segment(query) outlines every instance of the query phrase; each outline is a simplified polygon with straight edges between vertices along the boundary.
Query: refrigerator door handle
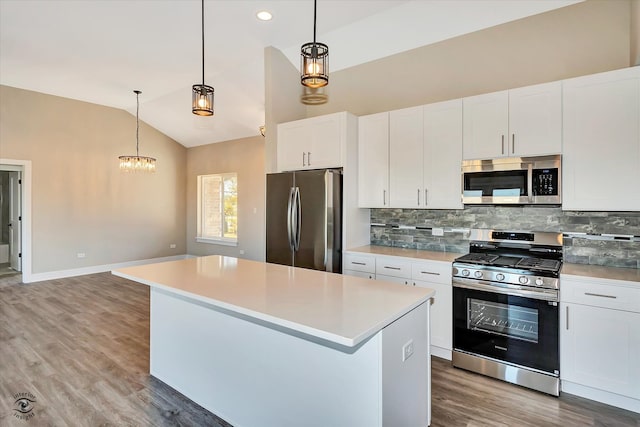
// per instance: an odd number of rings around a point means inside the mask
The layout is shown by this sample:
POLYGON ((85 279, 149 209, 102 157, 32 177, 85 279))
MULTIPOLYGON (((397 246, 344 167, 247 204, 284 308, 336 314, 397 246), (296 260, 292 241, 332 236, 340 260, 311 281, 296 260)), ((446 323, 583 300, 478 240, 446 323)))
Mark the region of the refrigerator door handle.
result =
POLYGON ((294 246, 295 252, 299 250, 300 243, 301 225, 301 211, 300 192, 299 187, 295 187, 295 238, 294 246))
POLYGON ((293 226, 292 222, 293 218, 293 208, 295 189, 291 186, 288 200, 287 211, 287 234, 289 246, 292 251, 294 250, 293 231, 293 226))

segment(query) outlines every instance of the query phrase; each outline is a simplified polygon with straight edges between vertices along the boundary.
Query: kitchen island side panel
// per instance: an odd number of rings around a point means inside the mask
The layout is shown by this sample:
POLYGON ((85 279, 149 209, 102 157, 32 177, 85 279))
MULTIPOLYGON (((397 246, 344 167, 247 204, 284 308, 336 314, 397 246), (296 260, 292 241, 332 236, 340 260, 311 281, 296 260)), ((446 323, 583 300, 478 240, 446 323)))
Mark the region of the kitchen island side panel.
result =
MULTIPOLYGON (((401 347, 393 346, 392 341, 402 342, 414 327, 415 318, 428 319, 428 301, 354 348, 336 348, 335 344, 325 345, 233 315, 210 306, 160 289, 151 288, 150 373, 194 401, 237 427, 262 426, 382 426, 401 425, 388 404, 396 405, 389 393, 400 388, 399 381, 403 381, 408 390, 428 390, 430 376, 414 375, 418 360, 428 358, 425 334, 416 335, 414 355, 403 365, 412 370, 409 375, 392 376, 400 368, 397 359, 402 353, 401 347), (393 347, 387 356, 385 348, 393 347)), ((403 393, 405 401, 401 406, 414 412, 413 419, 421 418, 427 410, 427 403, 423 393, 412 393, 403 393)), ((414 425, 426 426, 426 421, 414 425)))

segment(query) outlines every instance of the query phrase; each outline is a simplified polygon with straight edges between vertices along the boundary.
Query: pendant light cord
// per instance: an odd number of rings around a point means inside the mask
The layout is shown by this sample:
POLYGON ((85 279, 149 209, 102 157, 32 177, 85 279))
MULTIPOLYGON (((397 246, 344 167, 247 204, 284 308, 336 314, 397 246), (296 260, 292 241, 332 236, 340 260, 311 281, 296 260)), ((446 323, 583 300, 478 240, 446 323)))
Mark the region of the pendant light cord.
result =
POLYGON ((313 33, 314 33, 313 37, 313 41, 314 47, 316 44, 316 20, 317 4, 317 0, 314 0, 314 28, 313 33))
POLYGON ((204 44, 205 40, 204 37, 204 0, 202 0, 202 11, 201 15, 202 33, 202 85, 204 86, 205 82, 204 78, 205 70, 205 49, 204 44))
POLYGON ((137 104, 136 113, 136 157, 139 157, 139 97, 140 91, 135 91, 136 95, 137 104))

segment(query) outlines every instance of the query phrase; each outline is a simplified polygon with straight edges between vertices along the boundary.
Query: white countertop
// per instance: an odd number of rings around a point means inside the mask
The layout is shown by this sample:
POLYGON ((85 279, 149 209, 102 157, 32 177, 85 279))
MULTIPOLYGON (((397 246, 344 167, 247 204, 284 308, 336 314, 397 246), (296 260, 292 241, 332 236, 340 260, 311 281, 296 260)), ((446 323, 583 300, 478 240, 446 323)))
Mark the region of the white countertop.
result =
POLYGON ((386 326, 432 297, 436 292, 430 288, 411 287, 349 276, 215 255, 197 258, 131 267, 114 270, 113 274, 220 308, 342 345, 353 348, 386 326))
POLYGON ((636 283, 640 286, 640 269, 611 267, 592 265, 565 263, 562 265, 561 276, 572 276, 589 277, 603 279, 616 280, 636 283))
POLYGON ((419 260, 425 260, 451 262, 465 254, 459 253, 445 252, 441 252, 393 247, 370 245, 363 246, 349 249, 346 252, 362 253, 367 254, 413 258, 419 260))

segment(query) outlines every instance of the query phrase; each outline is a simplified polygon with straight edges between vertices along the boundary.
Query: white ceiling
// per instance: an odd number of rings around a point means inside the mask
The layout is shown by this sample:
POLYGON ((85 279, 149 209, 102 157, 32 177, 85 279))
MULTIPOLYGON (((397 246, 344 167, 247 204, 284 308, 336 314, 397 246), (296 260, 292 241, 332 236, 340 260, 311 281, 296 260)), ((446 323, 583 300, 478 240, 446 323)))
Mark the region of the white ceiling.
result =
MULTIPOLYGON (((200 0, 0 0, 0 84, 41 92, 123 109, 135 115, 135 89, 141 89, 139 118, 187 147, 256 135, 264 120, 264 76, 263 53, 265 47, 273 46, 281 50, 298 68, 300 45, 313 39, 313 0, 205 0, 205 83, 215 87, 215 116, 199 117, 191 113, 191 85, 201 82, 201 51, 200 0), (270 10, 275 18, 268 22, 258 21, 255 15, 258 10, 270 10)), ((318 0, 317 41, 328 43, 330 50, 330 73, 339 70, 449 38, 582 1, 577 0, 318 0)))

